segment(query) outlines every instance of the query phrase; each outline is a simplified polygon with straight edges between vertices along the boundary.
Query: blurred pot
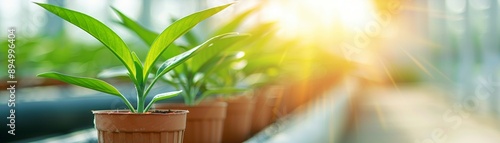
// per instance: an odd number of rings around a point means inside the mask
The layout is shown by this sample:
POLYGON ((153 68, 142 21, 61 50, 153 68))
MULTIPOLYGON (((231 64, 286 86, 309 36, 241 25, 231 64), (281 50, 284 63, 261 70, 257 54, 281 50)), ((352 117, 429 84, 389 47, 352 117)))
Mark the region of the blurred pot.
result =
POLYGON ((232 99, 225 99, 228 104, 227 109, 227 113, 226 118, 224 122, 224 127, 222 141, 224 143, 238 143, 244 141, 250 137, 251 129, 252 118, 255 102, 250 96, 239 96, 232 99))
POLYGON ((157 109, 174 109, 189 110, 189 116, 187 116, 186 130, 185 134, 184 143, 217 143, 221 142, 224 120, 226 117, 226 111, 227 103, 223 102, 204 102, 194 106, 188 106, 182 103, 159 103, 152 105, 157 109))

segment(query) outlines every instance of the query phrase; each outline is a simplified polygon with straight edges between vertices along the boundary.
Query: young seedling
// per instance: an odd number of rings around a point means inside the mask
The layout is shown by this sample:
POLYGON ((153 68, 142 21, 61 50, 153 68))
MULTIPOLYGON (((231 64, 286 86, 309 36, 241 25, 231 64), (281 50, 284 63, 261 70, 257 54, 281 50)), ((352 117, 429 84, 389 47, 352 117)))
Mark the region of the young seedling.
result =
POLYGON ((168 59, 161 64, 159 68, 154 68, 154 64, 164 52, 178 38, 187 32, 200 22, 221 11, 232 4, 222 5, 194 13, 178 20, 169 26, 161 33, 149 39, 152 42, 144 63, 140 60, 134 52, 131 52, 122 39, 112 30, 96 19, 82 13, 52 5, 47 4, 35 3, 37 4, 50 12, 75 25, 88 33, 105 45, 121 62, 127 70, 129 77, 134 84, 137 92, 137 104, 135 109, 131 104, 115 87, 105 81, 93 78, 71 76, 55 72, 49 72, 36 75, 39 77, 51 78, 75 85, 98 91, 120 97, 132 113, 143 113, 148 112, 154 102, 170 98, 180 94, 182 90, 163 93, 155 95, 151 102, 145 107, 146 97, 156 82, 168 72, 172 70, 203 50, 210 50, 217 53, 220 48, 212 48, 213 44, 221 40, 229 38, 229 39, 242 36, 237 33, 228 33, 215 36, 201 44, 187 51, 180 53, 168 53, 168 59), (151 81, 149 77, 150 73, 154 75, 151 81), (152 69, 158 69, 155 71, 152 69))

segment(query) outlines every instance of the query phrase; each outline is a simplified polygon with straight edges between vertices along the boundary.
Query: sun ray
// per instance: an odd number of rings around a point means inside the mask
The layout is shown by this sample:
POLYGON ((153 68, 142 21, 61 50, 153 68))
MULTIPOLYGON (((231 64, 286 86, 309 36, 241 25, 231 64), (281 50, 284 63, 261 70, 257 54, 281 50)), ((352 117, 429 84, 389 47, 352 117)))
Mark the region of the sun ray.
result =
MULTIPOLYGON (((383 129, 387 129, 386 120, 385 122, 385 117, 382 110, 379 105, 378 102, 375 102, 374 105, 377 115, 377 116, 379 120, 381 125, 382 125, 383 129)), ((389 78, 393 85, 396 89, 399 94, 400 92, 400 90, 397 84, 392 76, 384 63, 381 59, 378 59, 384 70, 384 71, 389 78)))
POLYGON ((418 60, 406 51, 407 50, 401 49, 403 52, 404 53, 414 62, 417 66, 429 76, 432 78, 434 78, 434 77, 427 69, 427 68, 420 63, 419 60, 418 60))
POLYGON ((400 91, 398 86, 393 77, 390 73, 387 67, 381 59, 378 59, 380 64, 381 64, 383 69, 384 69, 385 74, 387 75, 391 82, 398 92, 400 91))
POLYGON ((453 83, 453 82, 449 77, 449 76, 444 73, 432 64, 427 61, 428 60, 423 59, 422 62, 427 65, 429 66, 435 71, 443 77, 448 81, 451 83, 453 83))

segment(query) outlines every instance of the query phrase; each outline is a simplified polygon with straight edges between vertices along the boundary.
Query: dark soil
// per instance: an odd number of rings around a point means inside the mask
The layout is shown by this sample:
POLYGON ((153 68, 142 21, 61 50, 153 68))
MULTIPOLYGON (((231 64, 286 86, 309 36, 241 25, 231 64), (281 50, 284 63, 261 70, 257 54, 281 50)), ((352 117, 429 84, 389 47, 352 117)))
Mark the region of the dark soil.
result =
POLYGON ((173 110, 167 109, 169 110, 152 110, 149 112, 154 113, 162 113, 166 114, 171 113, 181 113, 184 111, 173 110))

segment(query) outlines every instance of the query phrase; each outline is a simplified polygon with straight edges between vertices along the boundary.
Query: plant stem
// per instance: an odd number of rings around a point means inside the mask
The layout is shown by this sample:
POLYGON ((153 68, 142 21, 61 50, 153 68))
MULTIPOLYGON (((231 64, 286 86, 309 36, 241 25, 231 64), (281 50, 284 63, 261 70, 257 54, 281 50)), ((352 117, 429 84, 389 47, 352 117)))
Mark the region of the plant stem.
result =
MULTIPOLYGON (((144 89, 146 85, 144 82, 144 79, 140 78, 135 80, 139 81, 135 84, 135 85, 137 92, 137 112, 139 113, 143 113, 145 112, 144 109, 145 98, 147 94, 144 93, 144 89)), ((142 74, 137 76, 142 76, 142 74)))
POLYGON ((143 102, 142 98, 138 97, 137 105, 138 107, 137 108, 137 112, 140 113, 144 113, 144 100, 143 102))
POLYGON ((145 96, 143 90, 139 88, 141 88, 142 87, 138 87, 137 90, 137 111, 138 113, 142 113, 146 112, 144 110, 144 102, 145 102, 143 97, 145 96))
POLYGON ((184 72, 186 73, 186 76, 187 88, 190 88, 186 91, 190 91, 188 92, 188 96, 190 96, 189 101, 187 104, 190 106, 193 106, 195 103, 196 93, 198 92, 193 92, 194 84, 194 75, 196 74, 191 71, 190 70, 187 66, 183 66, 184 70, 188 72, 184 72))
POLYGON ((189 93, 188 91, 188 97, 189 95, 190 99, 188 103, 189 106, 193 106, 195 102, 196 96, 196 92, 194 92, 193 87, 194 89, 193 84, 193 83, 191 79, 189 78, 187 78, 187 86, 189 89, 188 88, 189 93))
MULTIPOLYGON (((139 86, 140 88, 139 82, 138 84, 136 77, 135 79, 134 75, 130 74, 128 74, 130 78, 130 80, 131 78, 137 91, 137 96, 139 96, 139 86)), ((127 99, 122 95, 122 100, 124 100, 124 101, 127 106, 133 113, 137 113, 137 111, 135 109, 127 99)), ((129 73, 133 73, 131 72, 129 71, 129 73)), ((138 100, 137 102, 139 102, 138 100)))
MULTIPOLYGON (((142 106, 140 107, 144 108, 144 104, 145 104, 146 97, 149 93, 153 86, 158 80, 159 78, 160 80, 161 76, 156 76, 146 89, 142 95, 143 95, 143 98, 141 98, 142 104, 141 104, 142 106)), ((150 108, 150 107, 152 104, 152 102, 150 102, 144 111, 145 112, 147 112, 150 108)))
POLYGON ((131 112, 136 113, 136 111, 129 101, 123 96, 120 96, 120 97, 126 105, 130 110, 131 112))
POLYGON ((192 105, 195 105, 200 103, 202 99, 202 97, 201 97, 197 99, 196 98, 196 94, 197 96, 200 90, 200 89, 201 88, 197 87, 192 89, 193 91, 194 96, 192 101, 192 105))
POLYGON ((144 110, 145 112, 149 111, 149 110, 154 102, 152 100, 146 107, 144 110))
POLYGON ((149 94, 149 93, 153 86, 157 81, 160 77, 155 77, 153 80, 146 89, 143 95, 144 95, 144 97, 149 94))
POLYGON ((185 96, 186 94, 185 99, 186 97, 185 101, 186 106, 187 105, 191 105, 192 98, 191 95, 191 90, 189 86, 184 86, 185 90, 185 96))
POLYGON ((174 70, 173 73, 174 75, 178 77, 180 85, 184 92, 183 91, 184 104, 189 105, 191 100, 190 98, 190 94, 189 94, 190 92, 189 85, 185 84, 187 83, 183 81, 181 76, 178 72, 174 70))

